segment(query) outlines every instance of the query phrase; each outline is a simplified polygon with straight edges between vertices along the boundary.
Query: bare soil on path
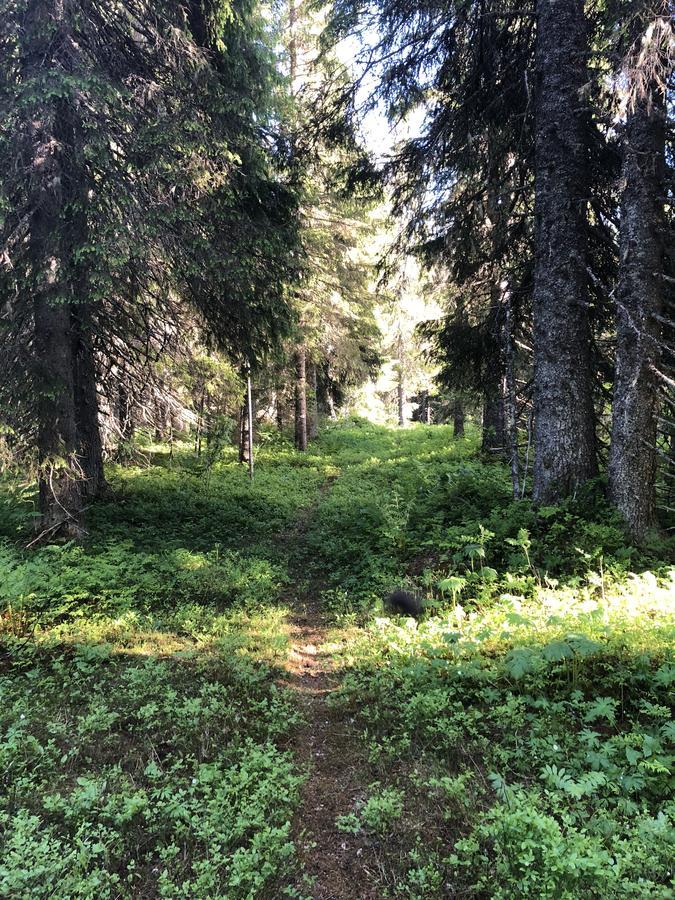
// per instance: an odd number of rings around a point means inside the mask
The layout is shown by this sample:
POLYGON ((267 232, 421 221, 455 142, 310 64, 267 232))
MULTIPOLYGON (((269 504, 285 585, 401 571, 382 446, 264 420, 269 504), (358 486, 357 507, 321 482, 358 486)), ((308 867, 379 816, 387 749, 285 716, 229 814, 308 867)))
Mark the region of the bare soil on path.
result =
POLYGON ((367 761, 363 757, 362 741, 347 712, 329 703, 331 693, 339 687, 340 677, 327 637, 327 626, 319 610, 309 604, 303 611, 295 614, 291 621, 291 645, 284 682, 296 693, 304 722, 297 731, 293 743, 298 762, 309 774, 302 791, 302 799, 294 821, 294 834, 307 883, 299 888, 315 900, 346 900, 350 898, 372 900, 381 897, 381 890, 376 888, 378 863, 371 842, 363 835, 344 834, 336 826, 336 818, 351 812, 366 796, 369 778, 367 761))
MULTIPOLYGON (((304 875, 297 887, 303 896, 319 900, 377 900, 383 895, 375 885, 378 880, 378 861, 372 844, 366 836, 343 833, 336 827, 336 818, 351 812, 366 797, 369 780, 369 770, 362 741, 347 711, 330 703, 331 694, 339 687, 342 675, 335 653, 336 648, 329 643, 329 622, 319 602, 320 585, 311 585, 295 600, 289 623, 290 648, 282 682, 296 694, 303 721, 294 734, 292 746, 299 764, 307 773, 300 804, 293 823, 293 835, 299 854, 304 875)), ((330 480, 324 487, 317 503, 286 538, 289 545, 300 543, 322 498, 331 486, 330 480)))

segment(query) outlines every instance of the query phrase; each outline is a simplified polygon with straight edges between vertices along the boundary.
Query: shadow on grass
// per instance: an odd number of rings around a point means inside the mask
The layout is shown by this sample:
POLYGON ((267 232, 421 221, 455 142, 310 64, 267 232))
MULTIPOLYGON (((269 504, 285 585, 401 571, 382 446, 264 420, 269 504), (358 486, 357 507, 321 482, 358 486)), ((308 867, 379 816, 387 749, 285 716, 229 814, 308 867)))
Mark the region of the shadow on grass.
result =
POLYGON ((165 621, 149 621, 145 612, 102 621, 69 622, 44 633, 0 641, 0 751, 5 789, 0 800, 2 835, 0 846, 0 892, 4 896, 58 897, 179 895, 276 898, 295 877, 294 849, 289 837, 301 779, 285 746, 298 715, 287 693, 276 687, 274 663, 283 651, 277 639, 283 615, 272 609, 258 622, 242 613, 198 619, 200 611, 186 608, 165 621), (261 854, 270 864, 260 867, 261 854))

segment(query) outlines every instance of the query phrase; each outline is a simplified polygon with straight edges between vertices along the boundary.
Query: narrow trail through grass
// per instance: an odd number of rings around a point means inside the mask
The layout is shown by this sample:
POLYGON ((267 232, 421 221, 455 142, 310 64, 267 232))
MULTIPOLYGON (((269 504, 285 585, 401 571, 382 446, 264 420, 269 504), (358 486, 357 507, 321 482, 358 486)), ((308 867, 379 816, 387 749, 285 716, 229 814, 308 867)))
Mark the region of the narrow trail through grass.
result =
POLYGON ((302 586, 303 542, 313 517, 338 476, 331 476, 321 488, 318 499, 291 534, 294 550, 296 583, 288 589, 292 600, 289 613, 289 650, 282 682, 290 689, 296 700, 301 719, 293 740, 294 753, 299 766, 307 773, 294 819, 292 831, 301 863, 302 877, 297 889, 317 900, 349 900, 353 898, 374 899, 380 896, 368 867, 373 864, 364 850, 364 842, 337 832, 336 821, 364 799, 367 787, 366 768, 360 740, 352 717, 330 703, 330 696, 341 686, 342 674, 330 637, 331 623, 320 601, 321 584, 314 579, 302 586))
POLYGON ((369 886, 373 878, 368 869, 369 858, 363 851, 363 842, 339 833, 336 827, 337 818, 347 813, 366 796, 365 767, 358 734, 351 717, 342 710, 330 706, 330 695, 339 687, 340 677, 336 670, 335 658, 327 643, 328 629, 319 609, 308 605, 305 611, 291 616, 291 644, 286 682, 295 695, 302 720, 293 740, 297 762, 307 773, 293 827, 307 890, 315 900, 346 900, 350 898, 377 898, 379 890, 369 886))

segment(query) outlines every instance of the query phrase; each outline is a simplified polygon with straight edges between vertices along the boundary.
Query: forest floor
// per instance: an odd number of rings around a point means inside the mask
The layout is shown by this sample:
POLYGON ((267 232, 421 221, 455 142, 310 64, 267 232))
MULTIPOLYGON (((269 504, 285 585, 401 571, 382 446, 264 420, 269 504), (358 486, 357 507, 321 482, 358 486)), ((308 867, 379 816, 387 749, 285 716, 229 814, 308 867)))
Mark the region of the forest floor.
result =
POLYGON ((337 817, 347 814, 367 796, 367 769, 353 719, 345 711, 331 707, 330 696, 339 687, 339 676, 328 638, 328 627, 324 616, 315 605, 307 605, 302 613, 291 613, 290 646, 285 682, 296 696, 302 722, 294 737, 293 746, 296 758, 307 774, 294 820, 294 833, 301 861, 302 879, 317 900, 344 900, 357 897, 374 898, 380 896, 374 871, 362 838, 340 833, 336 827, 337 817))
MULTIPOLYGON (((300 802, 295 814, 293 831, 300 856, 302 877, 298 889, 309 887, 315 900, 346 900, 357 897, 375 900, 380 896, 372 860, 362 839, 339 832, 336 826, 339 817, 347 814, 367 796, 367 767, 353 719, 346 711, 330 705, 330 698, 340 685, 341 675, 335 644, 331 642, 331 620, 321 605, 321 581, 315 578, 292 600, 289 611, 289 650, 282 681, 295 695, 301 718, 301 724, 294 735, 293 746, 296 758, 308 776, 301 789, 300 802)), ((296 559, 312 517, 334 483, 335 476, 327 480, 316 502, 283 542, 292 543, 296 559)))
POLYGON ((527 501, 512 501, 507 467, 480 457, 474 434, 456 442, 446 427, 382 428, 361 421, 329 428, 304 456, 272 434, 263 434, 252 485, 228 448, 197 459, 186 448, 170 457, 165 447, 145 447, 136 464, 110 467, 111 497, 91 509, 87 542, 27 550, 33 489, 11 472, 0 483, 0 897, 108 897, 343 900, 348 898, 537 897, 669 897, 673 896, 675 636, 673 542, 656 533, 641 551, 628 545, 598 481, 569 503, 534 511, 527 501), (397 585, 416 590, 425 601, 419 621, 390 614, 382 600, 397 585))

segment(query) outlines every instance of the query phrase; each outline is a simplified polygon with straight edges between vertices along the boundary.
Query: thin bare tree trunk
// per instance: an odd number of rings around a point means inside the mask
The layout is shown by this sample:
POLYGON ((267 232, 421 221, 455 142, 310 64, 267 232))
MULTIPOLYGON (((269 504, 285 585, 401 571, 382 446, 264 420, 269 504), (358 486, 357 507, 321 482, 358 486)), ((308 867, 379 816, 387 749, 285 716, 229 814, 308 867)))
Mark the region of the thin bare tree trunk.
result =
POLYGON ((159 396, 155 397, 154 408, 154 436, 156 442, 166 441, 169 430, 170 419, 168 402, 164 399, 163 394, 165 389, 164 382, 160 382, 160 389, 161 392, 159 396))
POLYGON ((295 356, 295 445, 297 449, 304 452, 307 448, 307 409, 306 386, 306 348, 302 344, 297 350, 295 356))
POLYGON ((491 294, 491 304, 486 324, 488 336, 488 351, 484 369, 482 427, 482 451, 491 454, 503 454, 505 446, 504 403, 503 387, 504 383, 501 325, 501 291, 498 282, 494 282, 491 294))
POLYGON ((289 70, 291 95, 294 97, 297 91, 298 57, 297 18, 298 18, 296 0, 289 0, 288 13, 289 11, 289 40, 288 44, 289 56, 289 70))
POLYGON ((503 338, 504 362, 504 411, 505 431, 509 447, 513 494, 516 500, 520 495, 520 466, 518 442, 517 413, 517 401, 512 326, 512 312, 511 293, 505 285, 504 298, 504 330, 503 338))
POLYGON ((419 420, 425 424, 429 425, 432 421, 430 399, 428 390, 421 390, 419 397, 419 420))
POLYGON ((198 457, 201 456, 202 450, 202 443, 204 428, 205 409, 206 399, 206 390, 202 387, 199 404, 197 424, 197 429, 195 437, 195 452, 198 457))
POLYGON ((123 368, 119 373, 117 389, 117 414, 119 430, 122 441, 127 442, 132 441, 134 433, 133 404, 132 396, 133 386, 129 375, 123 368))
POLYGON ((527 439, 523 467, 521 491, 521 499, 524 499, 527 486, 527 481, 530 465, 530 456, 532 445, 534 410, 533 405, 531 405, 527 423, 527 439))
POLYGON ((397 394, 398 414, 398 424, 401 428, 405 426, 404 407, 405 397, 404 380, 402 366, 399 365, 398 372, 397 394))
POLYGON ((456 397, 453 408, 453 438, 460 438, 464 436, 465 432, 465 414, 463 401, 461 397, 456 397))
POLYGON ((276 409, 276 422, 278 430, 282 432, 284 425, 283 391, 283 386, 279 383, 277 386, 275 393, 276 409))
POLYGON ((246 394, 243 403, 239 409, 238 425, 239 439, 239 462, 249 464, 250 458, 249 433, 248 422, 248 415, 247 411, 248 399, 246 394))
POLYGON ((405 397, 404 366, 403 351, 403 339, 399 330, 397 341, 397 352, 398 356, 397 369, 397 392, 398 414, 398 424, 401 428, 405 426, 405 415, 404 417, 405 397))
POLYGON ((249 477, 253 481, 254 473, 254 422, 253 403, 252 380, 249 374, 247 381, 247 421, 248 443, 248 459, 249 477))
POLYGON ((310 363, 310 381, 309 404, 309 440, 317 440, 319 433, 318 387, 318 377, 317 368, 315 363, 310 363))

